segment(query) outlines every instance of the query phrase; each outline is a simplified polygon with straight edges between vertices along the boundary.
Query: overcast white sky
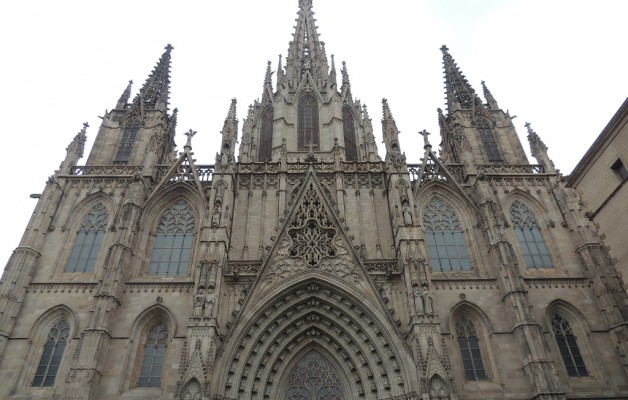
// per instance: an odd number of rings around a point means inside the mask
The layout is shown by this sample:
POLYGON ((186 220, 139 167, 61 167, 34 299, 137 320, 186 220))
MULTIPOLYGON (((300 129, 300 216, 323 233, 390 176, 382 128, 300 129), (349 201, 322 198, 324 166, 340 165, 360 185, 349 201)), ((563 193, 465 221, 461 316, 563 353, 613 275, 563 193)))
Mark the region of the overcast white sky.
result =
MULTIPOLYGON (((6 171, 1 196, 0 260, 6 260, 18 244, 36 202, 28 194, 42 192, 46 180, 65 157, 65 148, 86 120, 90 124, 86 157, 100 125, 99 115, 112 108, 129 80, 135 80, 134 96, 169 42, 173 45, 171 107, 179 108, 178 145, 185 143, 181 134, 191 128, 198 131, 192 142, 198 163, 212 164, 219 145, 219 135, 231 98, 238 98, 238 118, 245 117, 248 104, 260 96, 267 60, 275 72, 279 53, 285 56, 292 33, 299 0, 177 1, 106 1, 4 1, 0 7, 0 41, 2 45, 0 108, 3 144, 0 153, 6 171)), ((484 79, 501 107, 516 115, 515 124, 527 150, 524 122, 529 121, 548 146, 550 156, 564 173, 570 172, 628 95, 628 61, 626 21, 628 1, 534 0, 511 1, 431 0, 313 0, 320 34, 329 55, 335 54, 337 65, 346 60, 354 96, 368 105, 377 137, 381 139, 381 98, 387 97, 400 131, 401 146, 411 162, 417 162, 423 150, 416 132, 423 129, 438 134, 437 107, 445 108, 440 46, 445 43, 474 88, 481 94, 480 81, 484 79)), ((441 140, 431 137, 435 146, 441 140)))

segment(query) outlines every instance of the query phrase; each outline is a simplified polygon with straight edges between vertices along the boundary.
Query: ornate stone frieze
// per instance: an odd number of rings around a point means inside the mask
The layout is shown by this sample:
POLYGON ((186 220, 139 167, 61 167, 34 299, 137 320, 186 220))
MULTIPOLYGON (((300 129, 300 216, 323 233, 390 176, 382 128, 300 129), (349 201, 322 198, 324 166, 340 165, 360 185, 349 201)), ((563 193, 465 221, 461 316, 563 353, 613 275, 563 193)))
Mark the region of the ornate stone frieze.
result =
POLYGON ((467 279, 437 279, 433 278, 432 281, 434 285, 437 290, 456 290, 463 289, 467 290, 476 289, 498 289, 499 285, 497 279, 475 279, 471 278, 467 279))
POLYGON ((580 277, 578 278, 542 278, 538 279, 534 278, 524 278, 524 281, 529 288, 542 289, 569 288, 579 288, 592 287, 588 279, 584 277, 580 277))
POLYGON ((93 282, 71 283, 64 282, 62 283, 31 283, 27 289, 27 293, 92 293, 97 287, 97 283, 93 282))
POLYGON ((477 168, 478 173, 482 173, 486 175, 495 174, 527 174, 525 175, 533 174, 537 174, 544 173, 542 165, 526 164, 511 165, 503 164, 492 164, 488 165, 478 165, 477 168))
POLYGON ((126 284, 124 292, 133 293, 166 292, 164 293, 173 292, 189 292, 193 291, 194 287, 194 282, 166 282, 160 281, 158 282, 134 282, 126 284))
POLYGON ((392 274, 396 274, 400 273, 399 265, 398 260, 381 260, 365 261, 364 266, 368 273, 373 274, 385 274, 387 275, 392 274))
POLYGON ((226 264, 223 273, 226 275, 234 276, 245 275, 257 275, 261 267, 261 261, 231 261, 226 264))

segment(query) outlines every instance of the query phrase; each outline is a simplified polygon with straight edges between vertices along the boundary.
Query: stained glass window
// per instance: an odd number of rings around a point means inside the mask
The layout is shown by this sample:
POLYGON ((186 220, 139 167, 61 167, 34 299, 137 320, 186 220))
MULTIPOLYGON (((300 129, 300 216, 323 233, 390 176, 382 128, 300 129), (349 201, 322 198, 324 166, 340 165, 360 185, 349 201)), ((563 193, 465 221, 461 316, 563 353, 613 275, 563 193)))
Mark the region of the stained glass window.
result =
POLYGON ((553 264, 537 223, 535 216, 532 212, 526 205, 519 201, 515 201, 511 207, 511 217, 514 229, 526 264, 528 268, 552 268, 553 264))
POLYGON ((298 146, 299 150, 309 150, 309 146, 311 145, 315 148, 317 148, 319 144, 319 122, 318 101, 313 95, 307 94, 300 98, 298 105, 298 146))
POLYGON ((552 320, 552 330, 560 351, 561 356, 565 365, 567 372, 570 377, 583 377, 588 376, 588 373, 578 347, 576 338, 568 321, 564 319, 561 315, 555 314, 552 320))
POLYGON ((288 386, 285 397, 286 400, 340 400, 344 399, 339 377, 332 365, 320 354, 315 351, 311 351, 303 357, 289 375, 288 380, 288 386))
POLYGON ((264 111, 262 115, 261 121, 260 136, 259 157, 258 161, 265 161, 271 157, 272 147, 273 125, 274 111, 272 106, 268 106, 264 111))
POLYGON ((488 380, 483 364, 479 341, 473 321, 465 315, 457 319, 455 325, 456 335, 460 350, 466 379, 471 381, 484 380, 488 380))
POLYGON ((65 319, 61 319, 51 328, 44 346, 42 355, 39 362, 32 384, 35 387, 48 387, 53 385, 56 376, 62 359, 63 354, 68 342, 69 333, 70 327, 65 319))
POLYGON ((166 347, 166 340, 168 336, 168 332, 165 325, 162 321, 158 321, 149 330, 145 339, 141 361, 141 365, 137 385, 139 387, 159 387, 161 382, 161 373, 163 365, 166 347))
POLYGON ((353 115, 348 106, 343 106, 342 112, 343 116, 343 123, 344 141, 345 147, 346 159, 350 161, 354 161, 358 159, 357 150, 356 140, 355 133, 355 124, 353 115))
POLYGON ((481 142, 489 162, 503 163, 503 160, 499 150, 497 142, 492 130, 491 125, 488 120, 479 117, 476 123, 476 127, 479 133, 481 142))
POLYGON ((124 130, 113 164, 119 164, 123 165, 128 163, 131 154, 132 148, 136 140, 137 134, 140 128, 141 124, 140 120, 136 118, 127 121, 124 130))
POLYGON ((173 204, 166 212, 163 216, 157 227, 157 231, 153 246, 151 259, 148 270, 148 273, 152 275, 183 275, 187 273, 195 227, 195 222, 193 213, 189 206, 185 201, 181 200, 173 204))
POLYGON ((99 252, 102 241, 105 235, 108 218, 108 214, 106 208, 101 202, 92 207, 83 219, 68 260, 65 272, 92 272, 99 252))
POLYGON ((432 270, 440 272, 463 271, 469 271, 471 267, 467 251, 459 218, 451 206, 450 206, 441 198, 435 195, 429 202, 424 214, 423 221, 425 229, 425 234, 432 270))

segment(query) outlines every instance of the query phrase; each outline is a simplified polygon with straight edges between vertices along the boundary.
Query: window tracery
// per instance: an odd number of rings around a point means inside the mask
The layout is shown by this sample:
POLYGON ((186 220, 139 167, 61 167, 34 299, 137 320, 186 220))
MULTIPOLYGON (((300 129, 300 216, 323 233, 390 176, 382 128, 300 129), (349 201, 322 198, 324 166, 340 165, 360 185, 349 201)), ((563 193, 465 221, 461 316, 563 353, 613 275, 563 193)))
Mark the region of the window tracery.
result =
POLYGON ((547 248, 542 236, 534 213, 524 204, 517 200, 511 205, 511 217, 514 229, 526 264, 528 268, 552 268, 553 264, 547 248))
POLYGON ((311 351, 302 358, 291 372, 288 378, 288 386, 285 397, 286 400, 340 400, 344 398, 342 390, 340 386, 340 379, 337 373, 331 364, 321 355, 315 351, 311 351))
POLYGON ((349 161, 356 161, 358 157, 357 150, 355 131, 355 123, 353 115, 348 106, 343 106, 342 110, 343 120, 343 128, 345 149, 346 159, 349 161))
POLYGON ((298 150, 308 150, 310 145, 317 149, 319 142, 319 120, 318 101, 312 94, 306 94, 301 97, 298 103, 298 130, 297 134, 298 138, 298 150))
POLYGON ((503 163, 503 159, 499 150, 497 141, 492 130, 491 124, 484 118, 478 118, 476 122, 476 127, 478 131, 482 145, 487 157, 489 162, 503 163))
POLYGON ((60 319, 50 330, 46 341, 43 350, 32 384, 33 387, 48 387, 53 385, 55 379, 66 347, 69 339, 69 335, 70 327, 68 323, 65 319, 60 319))
POLYGON ((76 238, 72 247, 65 272, 92 272, 99 252, 102 241, 105 235, 108 218, 108 213, 106 207, 101 203, 97 203, 90 210, 83 219, 76 238))
POLYGON ((438 196, 434 196, 429 202, 427 207, 424 213, 423 222, 425 229, 425 235, 432 268, 432 270, 441 272, 462 271, 469 271, 471 266, 465 243, 461 224, 459 219, 453 208, 446 203, 443 199, 438 196))
POLYGON ((114 165, 124 165, 128 163, 131 154, 132 148, 136 140, 138 132, 141 126, 141 121, 137 117, 132 119, 128 120, 125 126, 121 140, 119 144, 115 158, 113 162, 114 165))
POLYGON ((568 374, 571 377, 583 377, 588 376, 588 373, 579 349, 576 338, 568 321, 559 314, 555 314, 551 320, 553 334, 558 345, 561 356, 568 374))
POLYGON ((274 110, 272 105, 269 105, 264 111, 261 118, 260 136, 259 157, 258 161, 265 161, 271 157, 272 145, 274 110))
POLYGON ((148 270, 148 273, 152 275, 179 275, 186 274, 191 250, 195 227, 195 222, 194 215, 188 203, 181 200, 172 205, 165 213, 158 225, 152 251, 151 259, 148 270))
POLYGON ((141 358, 141 362, 137 384, 138 387, 159 387, 161 383, 161 374, 164 361, 166 346, 166 340, 168 336, 168 332, 164 321, 156 321, 147 333, 144 339, 143 353, 141 358))
POLYGON ((195 379, 194 379, 187 384, 182 392, 181 397, 182 400, 202 400, 202 395, 201 386, 199 382, 195 379))
POLYGON ((474 323, 467 315, 462 315, 456 320, 455 327, 456 335, 460 350, 466 380, 474 381, 481 380, 487 380, 488 378, 485 371, 481 353, 479 340, 474 323))

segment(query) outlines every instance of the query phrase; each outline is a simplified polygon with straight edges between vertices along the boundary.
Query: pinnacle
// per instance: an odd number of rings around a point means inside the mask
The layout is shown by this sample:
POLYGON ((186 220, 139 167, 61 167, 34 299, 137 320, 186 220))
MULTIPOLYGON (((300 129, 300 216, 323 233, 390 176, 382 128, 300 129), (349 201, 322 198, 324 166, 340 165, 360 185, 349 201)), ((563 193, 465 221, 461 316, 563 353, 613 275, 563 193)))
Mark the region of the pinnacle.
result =
POLYGON ((383 121, 390 120, 394 121, 389 105, 386 98, 383 98, 382 100, 383 114, 383 121))
POLYGON ((440 48, 443 53, 443 63, 445 78, 446 97, 447 101, 448 111, 453 111, 457 109, 471 109, 475 96, 474 91, 450 54, 447 47, 444 45, 440 48))
POLYGON ((225 124, 229 121, 234 121, 237 119, 236 114, 236 110, 237 98, 232 98, 231 102, 227 116, 225 120, 225 124))
POLYGON ((165 48, 165 51, 160 58, 157 64, 147 79, 139 94, 134 101, 134 105, 138 105, 141 97, 146 109, 162 108, 167 110, 169 98, 170 74, 170 64, 172 47, 169 43, 165 48))

